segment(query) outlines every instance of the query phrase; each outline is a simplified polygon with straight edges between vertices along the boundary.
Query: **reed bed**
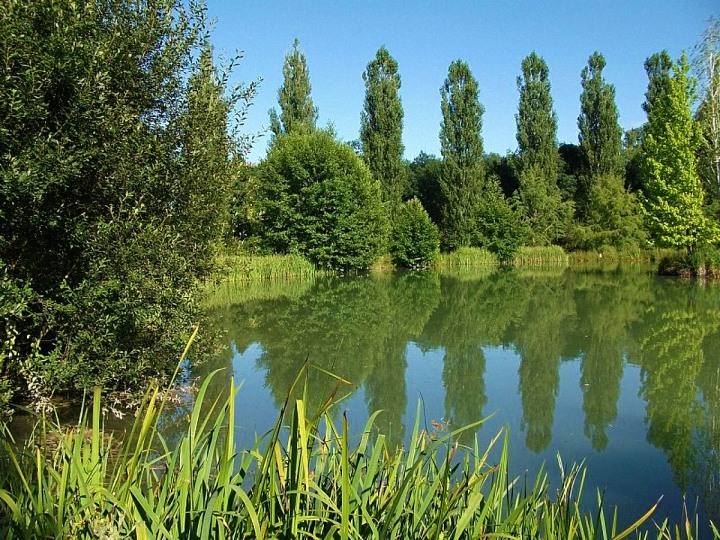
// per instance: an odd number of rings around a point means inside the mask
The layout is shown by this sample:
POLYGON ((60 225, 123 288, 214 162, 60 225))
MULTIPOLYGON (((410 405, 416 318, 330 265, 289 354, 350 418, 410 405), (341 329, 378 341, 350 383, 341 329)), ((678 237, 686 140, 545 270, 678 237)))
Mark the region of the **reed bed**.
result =
POLYGON ((513 261, 513 266, 556 266, 567 267, 569 264, 569 255, 559 246, 537 246, 533 247, 527 246, 523 246, 518 251, 513 261))
POLYGON ((285 280, 293 278, 309 278, 321 275, 324 273, 302 256, 294 254, 287 254, 283 255, 224 255, 219 262, 220 266, 225 270, 224 281, 235 281, 248 282, 274 280, 285 280))
MULTIPOLYGON (((158 419, 165 405, 155 389, 150 392, 122 451, 102 430, 100 390, 94 393, 90 422, 81 422, 78 430, 65 431, 54 451, 39 445, 50 427, 41 423, 37 441, 29 441, 20 451, 6 438, 0 446, 0 537, 24 539, 47 538, 227 539, 231 538, 444 539, 512 538, 522 539, 695 538, 698 530, 688 518, 680 527, 649 522, 655 506, 626 529, 619 530, 617 512, 606 514, 599 494, 595 512, 580 510, 585 473, 578 465, 566 469, 558 458, 563 482, 552 491, 542 470, 531 482, 521 482, 508 476, 508 439, 499 433, 486 448, 460 448, 456 442, 460 432, 477 429, 477 423, 451 432, 434 433, 421 429, 419 411, 407 449, 393 452, 383 435, 374 433, 372 416, 359 438, 351 437, 345 415, 335 423, 328 413, 331 401, 316 414, 310 414, 303 399, 288 401, 274 428, 251 449, 238 451, 231 435, 236 429, 233 386, 225 403, 210 403, 220 414, 200 414, 198 405, 189 418, 187 432, 172 449, 158 432, 158 419), (284 428, 281 419, 286 411, 291 422, 284 428), (493 460, 490 456, 494 447, 499 447, 499 457, 493 460)), ((213 373, 201 387, 197 400, 211 402, 206 393, 213 373)))
POLYGON ((488 250, 483 248, 469 247, 460 247, 455 251, 448 253, 442 253, 440 256, 439 264, 440 268, 453 267, 494 266, 498 265, 498 260, 496 256, 488 250))

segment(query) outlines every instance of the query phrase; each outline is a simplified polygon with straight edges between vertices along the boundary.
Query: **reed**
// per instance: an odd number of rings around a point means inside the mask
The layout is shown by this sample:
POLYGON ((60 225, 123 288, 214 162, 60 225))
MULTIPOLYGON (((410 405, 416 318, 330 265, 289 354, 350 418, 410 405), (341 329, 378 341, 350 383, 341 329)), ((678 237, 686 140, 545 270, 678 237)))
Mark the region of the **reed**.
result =
POLYGON ((497 257, 492 253, 486 249, 473 247, 459 247, 456 251, 441 254, 439 264, 440 268, 455 267, 492 266, 496 266, 498 263, 497 257))
POLYGON ((294 254, 286 254, 284 255, 225 255, 219 260, 219 264, 223 270, 222 274, 225 281, 235 281, 248 282, 274 280, 285 280, 293 278, 306 278, 318 276, 323 273, 304 257, 294 254))
POLYGON ((559 246, 523 246, 518 251, 513 261, 513 266, 558 266, 567 267, 569 264, 569 258, 567 253, 559 246))
MULTIPOLYGON (((448 538, 459 539, 496 538, 579 538, 695 538, 698 530, 688 521, 680 526, 649 524, 655 506, 626 529, 619 530, 617 512, 606 516, 600 495, 594 513, 580 509, 585 473, 579 465, 567 468, 558 460, 563 477, 558 490, 551 490, 543 470, 529 484, 508 476, 508 439, 500 432, 484 450, 476 440, 471 448, 461 448, 456 441, 462 432, 476 430, 479 422, 451 432, 431 433, 421 428, 420 407, 406 450, 391 450, 383 434, 374 433, 372 415, 359 438, 351 437, 345 415, 335 422, 330 416, 331 399, 314 415, 307 410, 304 399, 287 400, 274 428, 251 449, 237 451, 232 435, 235 429, 234 385, 224 403, 216 403, 207 394, 208 385, 217 372, 207 377, 197 396, 198 404, 189 419, 186 433, 172 449, 158 432, 158 421, 165 404, 155 388, 150 391, 121 453, 102 431, 100 390, 95 390, 89 422, 85 414, 78 430, 67 431, 52 452, 30 440, 20 451, 6 438, 0 446, 0 538, 162 538, 166 539, 287 538, 386 539, 448 538), (490 458, 494 448, 499 448, 499 458, 490 458), (286 412, 291 425, 281 425, 286 412), (207 414, 208 408, 218 410, 218 414, 207 414)), ((51 426, 41 422, 38 432, 40 440, 51 426)))

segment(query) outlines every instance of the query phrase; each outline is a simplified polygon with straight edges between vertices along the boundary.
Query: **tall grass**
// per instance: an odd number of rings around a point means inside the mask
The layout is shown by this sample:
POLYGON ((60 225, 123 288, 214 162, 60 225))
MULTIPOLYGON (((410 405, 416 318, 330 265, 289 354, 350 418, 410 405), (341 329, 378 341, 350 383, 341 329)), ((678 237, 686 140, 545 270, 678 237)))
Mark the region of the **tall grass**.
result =
POLYGON ((439 267, 461 267, 484 266, 493 266, 498 264, 497 257, 492 253, 486 249, 473 247, 460 247, 454 252, 440 254, 439 267))
POLYGON ((284 255, 224 255, 219 261, 220 266, 224 269, 225 279, 229 281, 250 281, 283 280, 300 277, 304 278, 317 276, 323 273, 310 262, 300 255, 286 254, 284 255))
POLYGON ((619 530, 617 513, 606 515, 599 495, 596 512, 580 510, 585 474, 581 467, 564 468, 561 461, 562 481, 557 491, 551 489, 542 470, 529 484, 508 476, 508 439, 499 433, 486 448, 460 448, 456 443, 459 433, 477 428, 477 423, 449 433, 429 433, 421 428, 419 412, 406 450, 393 452, 383 435, 374 433, 372 415, 359 438, 352 438, 344 415, 335 423, 328 413, 331 400, 316 414, 310 414, 303 399, 287 401, 273 429, 251 449, 240 451, 234 445, 235 418, 234 385, 225 403, 214 403, 206 393, 213 373, 203 384, 196 399, 220 413, 205 415, 206 407, 195 406, 183 438, 171 449, 157 430, 164 403, 156 389, 151 390, 121 451, 102 431, 100 390, 94 393, 90 422, 82 421, 78 430, 65 431, 52 452, 41 445, 48 425, 41 424, 37 441, 30 441, 20 451, 7 439, 0 445, 0 538, 189 538, 196 539, 255 538, 422 539, 533 538, 557 539, 623 538, 632 534, 647 538, 693 538, 698 531, 687 523, 673 530, 666 522, 638 533, 653 513, 655 506, 625 530, 619 530), (499 458, 490 459, 492 448, 499 447, 499 458), (285 411, 291 425, 281 425, 285 411))
POLYGON ((518 251, 513 261, 513 265, 518 266, 558 266, 567 267, 569 264, 568 254, 559 246, 523 246, 518 251))

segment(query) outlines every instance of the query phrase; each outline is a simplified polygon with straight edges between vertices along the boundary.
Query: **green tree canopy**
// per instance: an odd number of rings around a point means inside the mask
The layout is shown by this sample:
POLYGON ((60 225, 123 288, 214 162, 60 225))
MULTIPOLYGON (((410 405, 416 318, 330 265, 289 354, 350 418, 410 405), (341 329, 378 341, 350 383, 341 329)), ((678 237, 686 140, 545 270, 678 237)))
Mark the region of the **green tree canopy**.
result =
POLYGON ((618 172, 621 148, 622 130, 619 125, 617 107, 615 103, 615 88, 604 80, 603 72, 606 62, 602 54, 595 52, 588 58, 588 65, 582 70, 581 81, 583 90, 580 98, 581 106, 581 112, 578 121, 580 146, 583 152, 588 174, 593 175, 614 173, 618 172))
POLYGON ((404 148, 402 143, 403 111, 399 93, 401 82, 397 63, 383 45, 377 52, 375 59, 369 63, 363 75, 366 91, 363 111, 361 117, 360 139, 362 144, 363 155, 375 179, 379 181, 382 189, 383 201, 393 208, 399 205, 406 188, 407 180, 406 168, 402 160, 404 148))
POLYGON ((697 171, 696 154, 701 142, 701 133, 692 116, 691 107, 694 97, 694 81, 688 77, 688 63, 684 54, 677 64, 673 64, 669 78, 663 79, 665 86, 659 86, 653 71, 649 70, 650 82, 648 94, 654 96, 648 107, 648 118, 642 142, 640 170, 643 188, 641 200, 644 208, 647 226, 653 242, 660 246, 693 249, 697 246, 718 241, 718 227, 706 215, 703 208, 703 190, 697 171))
POLYGON ((577 197, 577 209, 582 225, 575 232, 573 240, 576 246, 585 249, 599 249, 605 246, 613 246, 617 248, 636 247, 644 240, 640 212, 634 197, 625 191, 623 178, 620 173, 622 140, 622 130, 619 126, 614 87, 605 81, 602 73, 606 64, 603 56, 595 51, 590 57, 581 75, 583 91, 580 98, 581 113, 578 119, 580 148, 583 162, 577 197))
POLYGON ((311 131, 315 129, 318 113, 312 102, 310 78, 305 55, 299 51, 299 40, 295 39, 292 51, 286 55, 283 67, 283 84, 278 91, 278 100, 280 108, 280 115, 272 108, 270 112, 271 130, 274 135, 287 134, 296 130, 311 131))
POLYGON ((520 95, 518 112, 516 118, 519 161, 519 195, 530 232, 530 241, 534 244, 547 244, 557 240, 563 235, 570 219, 572 210, 568 203, 564 203, 557 183, 560 163, 556 140, 557 122, 552 100, 548 66, 542 58, 533 52, 521 62, 522 74, 516 81, 520 95))
POLYGON ((40 404, 49 393, 78 390, 96 385, 125 390, 139 389, 151 378, 171 375, 194 316, 192 298, 200 279, 211 270, 214 248, 224 231, 240 141, 229 136, 228 115, 238 100, 247 105, 254 88, 228 93, 212 62, 204 11, 175 0, 96 2, 12 0, 0 3, 0 50, 5 66, 0 93, 0 253, 3 281, 23 301, 10 317, 0 312, 0 333, 15 332, 19 339, 4 340, 0 356, 14 359, 0 368, 27 397, 40 404))
POLYGON ((447 77, 441 89, 441 105, 442 117, 440 138, 443 167, 441 186, 444 198, 442 227, 445 247, 451 248, 472 245, 477 223, 476 223, 484 177, 483 162, 483 144, 481 136, 483 108, 478 99, 479 88, 466 62, 458 60, 450 64, 447 77))
POLYGON ((322 268, 367 268, 385 248, 387 224, 381 201, 380 187, 361 158, 348 145, 338 142, 329 133, 322 131, 307 133, 297 131, 278 138, 258 168, 259 196, 258 202, 261 224, 261 235, 266 246, 280 253, 300 253, 322 268))

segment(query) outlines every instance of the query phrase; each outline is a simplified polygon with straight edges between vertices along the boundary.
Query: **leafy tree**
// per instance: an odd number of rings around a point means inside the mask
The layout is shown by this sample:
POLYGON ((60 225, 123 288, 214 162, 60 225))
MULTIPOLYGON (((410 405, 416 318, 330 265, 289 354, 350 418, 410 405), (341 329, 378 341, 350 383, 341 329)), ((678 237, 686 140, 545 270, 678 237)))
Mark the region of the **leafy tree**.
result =
POLYGON ((442 160, 432 155, 429 155, 424 152, 420 153, 409 166, 410 174, 410 195, 418 198, 435 224, 439 225, 442 221, 443 196, 441 187, 442 167, 442 160))
POLYGON ((720 19, 711 18, 702 40, 695 48, 694 65, 701 87, 700 105, 697 112, 697 118, 700 124, 706 145, 703 154, 703 160, 709 173, 707 177, 707 183, 714 198, 720 199, 720 19))
POLYGON ((484 168, 483 145, 481 134, 483 108, 478 101, 478 86, 466 63, 459 60, 450 64, 448 76, 441 90, 443 118, 440 135, 443 163, 441 179, 444 206, 442 225, 444 246, 449 249, 472 245, 485 246, 492 250, 497 250, 503 259, 511 258, 522 241, 521 229, 515 228, 519 223, 513 210, 505 199, 496 177, 486 177, 484 168))
POLYGON ((383 46, 377 51, 375 59, 369 63, 363 75, 366 88, 364 107, 361 117, 360 137, 363 155, 375 179, 379 181, 382 189, 383 201, 393 209, 400 204, 407 184, 406 168, 402 160, 404 148, 402 142, 403 112, 401 101, 398 94, 401 84, 397 63, 383 46))
POLYGON ((544 60, 534 52, 522 61, 522 75, 516 79, 520 95, 518 112, 516 118, 519 159, 519 195, 526 221, 530 230, 530 241, 534 244, 547 244, 557 240, 563 235, 571 216, 571 205, 563 202, 557 182, 560 164, 556 141, 557 121, 552 102, 548 67, 544 60))
POLYGON ((603 73, 606 62, 602 54, 595 52, 588 58, 588 64, 582 71, 581 77, 583 90, 580 98, 581 106, 581 112, 578 118, 579 140, 585 162, 586 171, 590 177, 597 175, 614 173, 618 171, 621 148, 621 140, 623 133, 618 122, 618 113, 615 101, 615 88, 604 80, 603 73))
POLYGON ((390 241, 390 253, 395 263, 407 267, 424 267, 432 265, 437 259, 439 252, 439 231, 427 213, 418 199, 414 198, 401 205, 396 214, 390 241))
POLYGON ((195 313, 192 298, 200 279, 209 272, 214 251, 223 233, 239 145, 227 116, 235 104, 248 104, 255 87, 229 92, 212 64, 203 10, 174 0, 149 0, 140 4, 122 0, 111 3, 13 0, 0 4, 0 52, 6 64, 0 94, 0 258, 4 263, 3 274, 23 301, 9 330, 17 335, 7 373, 38 404, 50 393, 77 390, 97 384, 121 390, 141 388, 149 379, 171 374, 195 313))
POLYGON ((467 64, 458 59, 449 66, 448 75, 441 89, 441 101, 442 119, 440 137, 443 166, 441 184, 444 200, 442 229, 446 247, 451 249, 472 244, 484 178, 483 161, 483 145, 481 134, 483 108, 478 99, 478 85, 467 64))
POLYGON ((656 245, 693 250, 696 246, 714 242, 718 239, 718 228, 705 214, 703 208, 703 189, 697 173, 696 152, 701 143, 701 134, 692 117, 691 106, 694 96, 694 83, 688 76, 688 63, 684 54, 678 64, 673 64, 670 78, 666 80, 666 87, 653 86, 653 72, 648 70, 650 77, 649 95, 653 92, 656 97, 648 101, 648 121, 645 127, 642 145, 641 171, 643 190, 641 198, 649 231, 656 245))
POLYGON ((299 40, 295 39, 292 52, 286 55, 283 67, 283 84, 278 91, 278 100, 280 108, 280 115, 272 108, 270 112, 270 129, 275 136, 282 134, 288 134, 294 131, 314 131, 318 115, 318 112, 310 96, 311 90, 310 78, 305 55, 299 51, 299 40))
POLYGON ((578 119, 580 148, 583 161, 583 169, 578 196, 578 208, 582 224, 575 240, 579 247, 586 249, 597 249, 605 245, 620 247, 637 244, 643 239, 640 214, 634 198, 625 192, 623 179, 620 175, 622 130, 619 126, 614 87, 604 81, 602 72, 606 64, 603 56, 595 51, 590 57, 582 73, 581 113, 578 119), (583 237, 579 242, 578 235, 583 237))
POLYGON ((662 52, 654 54, 647 58, 644 65, 649 80, 648 89, 646 93, 646 99, 643 105, 645 112, 649 115, 653 106, 666 91, 668 89, 674 64, 667 51, 663 50, 662 52))
POLYGON ((321 267, 340 268, 367 268, 385 248, 386 222, 380 197, 380 188, 361 158, 356 155, 350 146, 340 143, 324 131, 306 132, 296 131, 277 139, 258 169, 259 195, 259 208, 263 240, 267 247, 282 253, 298 252, 321 267))

